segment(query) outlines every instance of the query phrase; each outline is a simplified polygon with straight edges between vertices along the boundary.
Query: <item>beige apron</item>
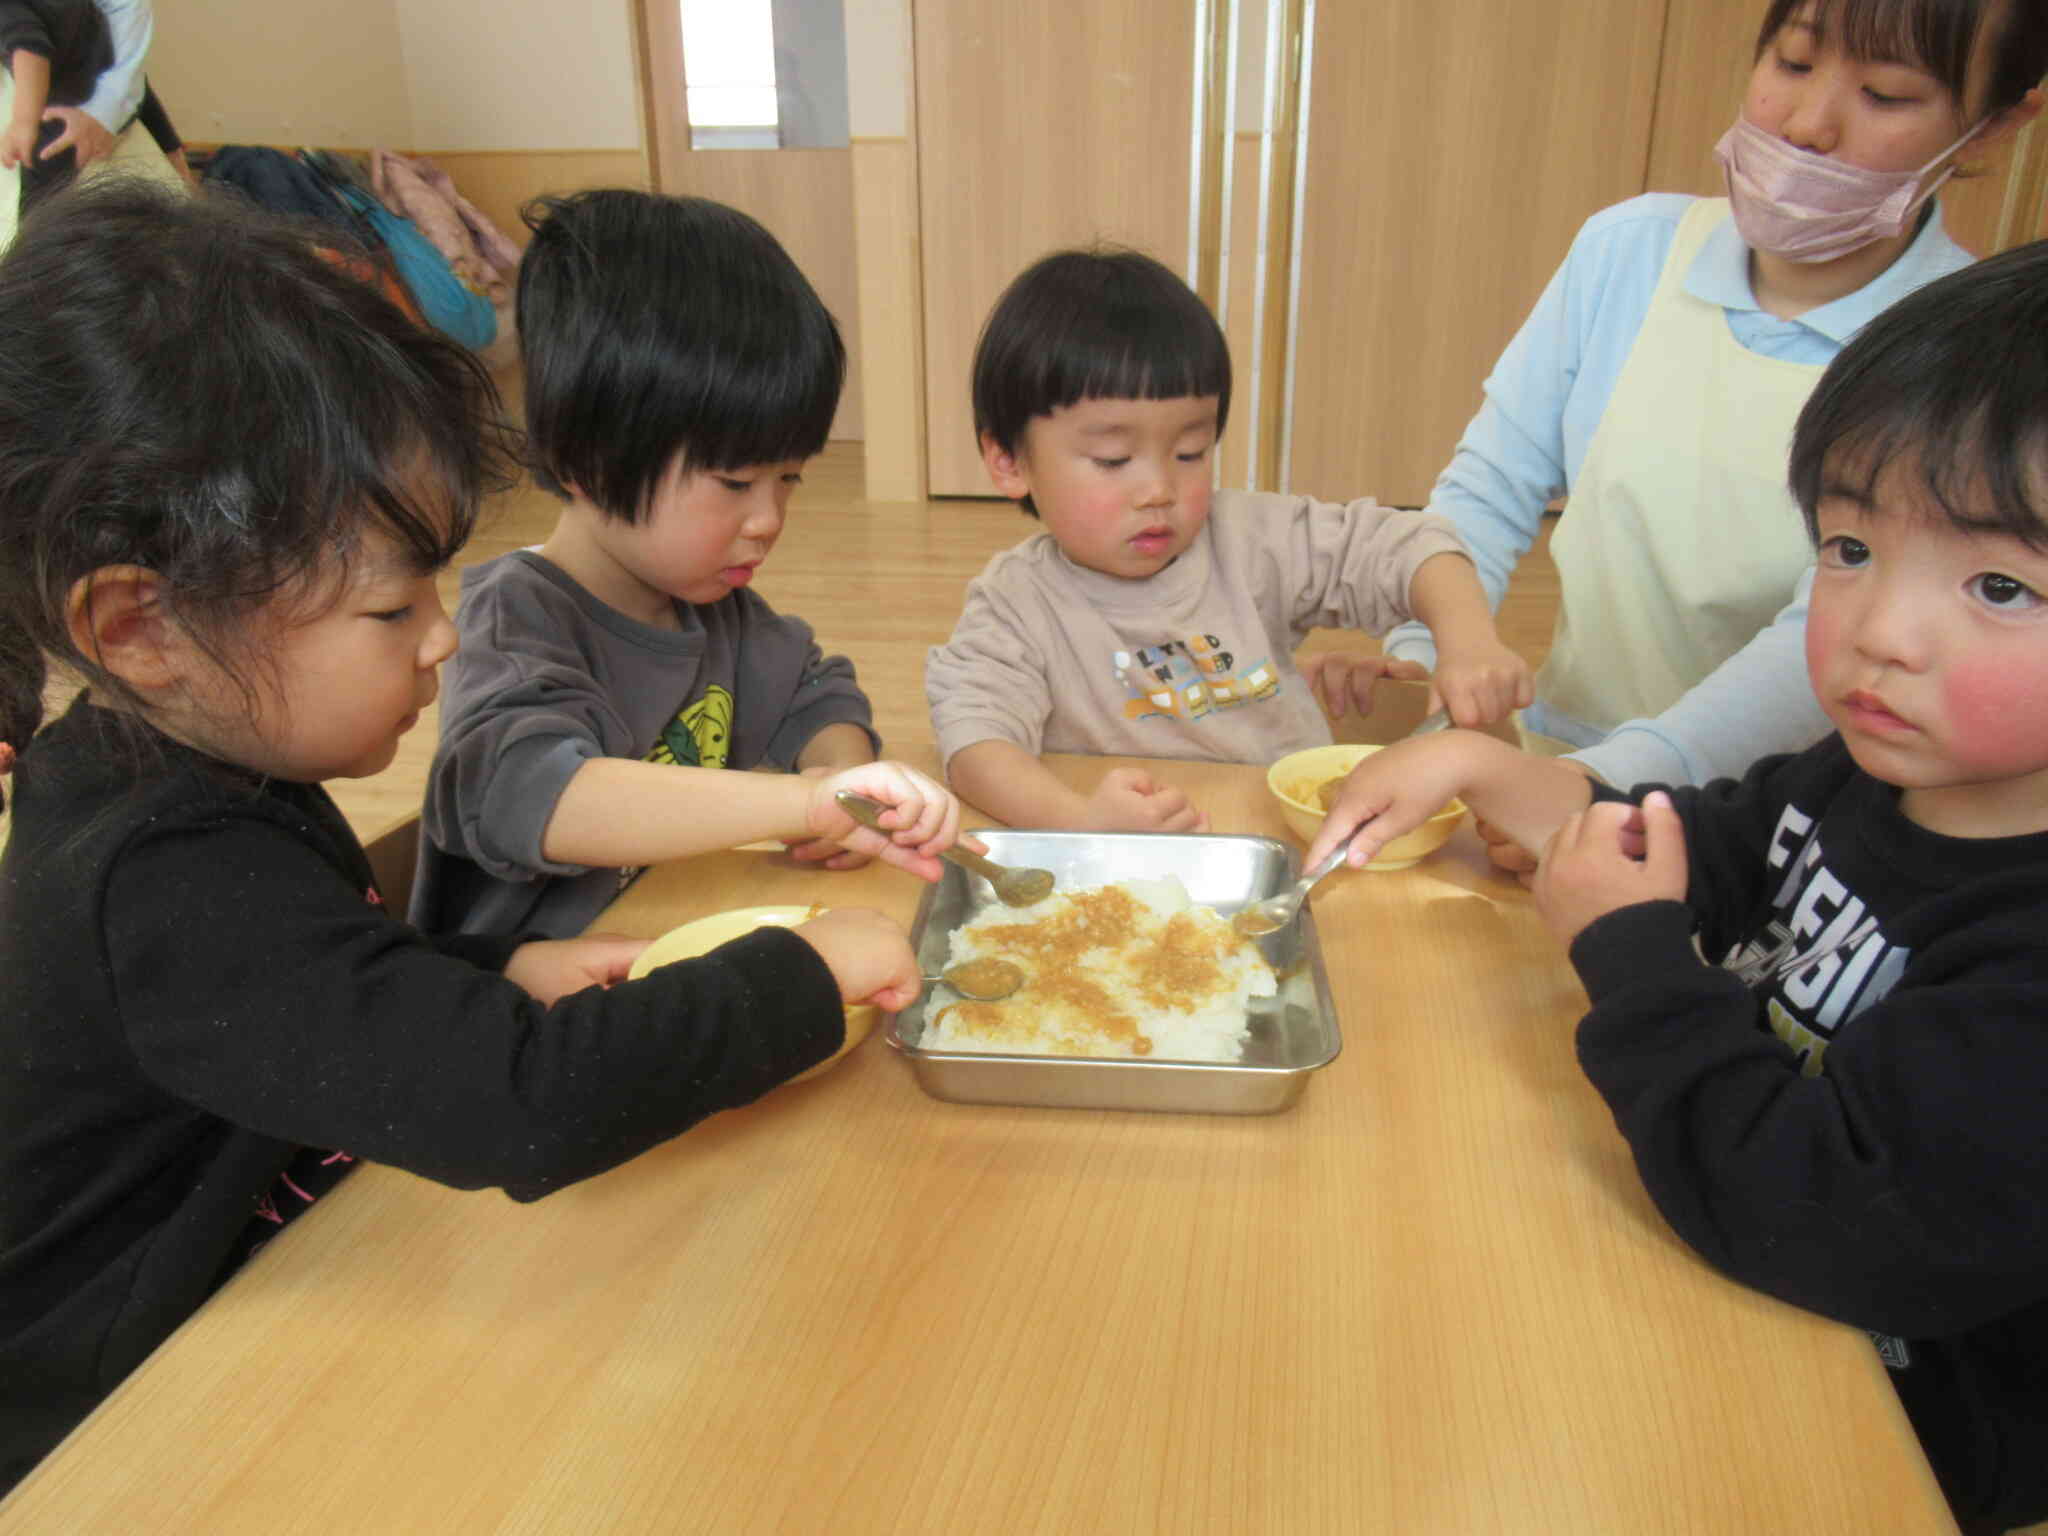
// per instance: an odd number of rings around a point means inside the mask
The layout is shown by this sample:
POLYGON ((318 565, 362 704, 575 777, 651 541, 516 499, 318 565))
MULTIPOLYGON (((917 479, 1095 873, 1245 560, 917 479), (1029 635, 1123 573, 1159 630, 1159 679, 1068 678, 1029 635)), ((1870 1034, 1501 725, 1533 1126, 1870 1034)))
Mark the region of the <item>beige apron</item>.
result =
POLYGON ((1685 295, 1684 277, 1710 231, 1728 216, 1725 198, 1697 202, 1683 217, 1642 327, 1592 440, 1551 545, 1562 587, 1552 652, 1536 677, 1537 696, 1551 709, 1604 733, 1628 719, 1658 715, 1773 620, 1813 555, 1787 482, 1787 461, 1795 419, 1824 368, 1752 354, 1733 338, 1723 308, 1685 295))

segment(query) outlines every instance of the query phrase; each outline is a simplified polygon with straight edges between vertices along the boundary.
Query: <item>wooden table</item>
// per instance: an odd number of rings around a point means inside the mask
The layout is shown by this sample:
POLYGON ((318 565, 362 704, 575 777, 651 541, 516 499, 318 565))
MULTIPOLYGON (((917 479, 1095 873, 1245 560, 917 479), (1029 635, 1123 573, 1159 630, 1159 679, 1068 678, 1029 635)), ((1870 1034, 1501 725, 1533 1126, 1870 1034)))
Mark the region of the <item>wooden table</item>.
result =
MULTIPOLYGON (((1246 1118, 970 1107, 931 1101, 878 1039, 832 1070, 531 1207, 367 1167, 285 1233, 131 1378, 0 1510, 7 1532, 659 1531, 1813 1533, 1954 1531, 1867 1338, 1719 1279, 1663 1228, 1572 1049, 1583 995, 1522 890, 1490 874, 1470 829, 1412 871, 1339 877, 1315 898, 1345 1049, 1287 1114, 1246 1118)), ((604 924, 647 934, 724 906, 828 900, 912 915, 918 883, 886 868, 823 875, 756 851, 651 871, 604 924)), ((1209 806, 1218 830, 1285 835, 1254 770, 1161 765, 1209 806)), ((1100 760, 1061 763, 1081 783, 1100 760)))

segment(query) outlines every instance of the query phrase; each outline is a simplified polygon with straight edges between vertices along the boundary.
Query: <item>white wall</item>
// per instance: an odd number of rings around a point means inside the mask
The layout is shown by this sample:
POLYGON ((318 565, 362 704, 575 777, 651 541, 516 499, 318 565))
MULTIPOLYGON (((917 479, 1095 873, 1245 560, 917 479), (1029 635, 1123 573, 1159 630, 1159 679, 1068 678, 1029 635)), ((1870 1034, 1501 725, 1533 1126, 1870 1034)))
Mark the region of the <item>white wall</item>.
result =
POLYGON ((398 7, 416 148, 426 152, 469 150, 636 150, 641 142, 638 76, 634 61, 631 0, 597 0, 589 5, 562 0, 408 0, 398 7))
POLYGON ((601 0, 586 6, 554 0, 167 0, 156 7, 156 32, 147 72, 182 134, 193 141, 410 148, 426 151, 497 150, 634 150, 641 144, 630 0, 601 0))
POLYGON ((148 75, 181 134, 190 141, 358 146, 410 144, 413 140, 413 108, 400 40, 397 0, 170 0, 158 5, 148 75))
POLYGON ((853 138, 906 138, 909 131, 910 78, 912 69, 909 0, 844 0, 850 127, 853 138))

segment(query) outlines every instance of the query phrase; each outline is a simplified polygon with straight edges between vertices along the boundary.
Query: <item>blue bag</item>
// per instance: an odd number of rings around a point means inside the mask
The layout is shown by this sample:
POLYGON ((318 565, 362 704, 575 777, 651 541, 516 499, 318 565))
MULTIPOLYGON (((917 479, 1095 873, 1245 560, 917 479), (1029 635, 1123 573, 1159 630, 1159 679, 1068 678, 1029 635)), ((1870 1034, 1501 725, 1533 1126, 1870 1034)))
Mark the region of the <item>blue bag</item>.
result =
POLYGON ((475 351, 488 346, 497 336, 497 319, 493 305, 458 279, 444 258, 409 219, 394 214, 362 189, 347 184, 329 183, 354 212, 365 219, 391 254, 397 270, 428 323, 475 351))

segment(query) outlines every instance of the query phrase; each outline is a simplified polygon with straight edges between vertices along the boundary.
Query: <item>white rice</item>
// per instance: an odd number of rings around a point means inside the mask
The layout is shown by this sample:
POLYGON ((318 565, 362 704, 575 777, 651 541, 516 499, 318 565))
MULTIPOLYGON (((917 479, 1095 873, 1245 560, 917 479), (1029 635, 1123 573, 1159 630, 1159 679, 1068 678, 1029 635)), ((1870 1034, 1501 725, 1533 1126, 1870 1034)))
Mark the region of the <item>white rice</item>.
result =
POLYGON ((981 958, 1009 959, 1024 969, 1027 984, 1010 998, 996 1003, 957 1002, 945 989, 934 991, 921 1044, 931 1050, 1236 1062, 1249 1034, 1249 1000, 1276 993, 1275 977, 1253 942, 1238 935, 1214 909, 1195 906, 1177 877, 1058 891, 1031 907, 1010 908, 991 901, 950 936, 948 965, 981 958))

